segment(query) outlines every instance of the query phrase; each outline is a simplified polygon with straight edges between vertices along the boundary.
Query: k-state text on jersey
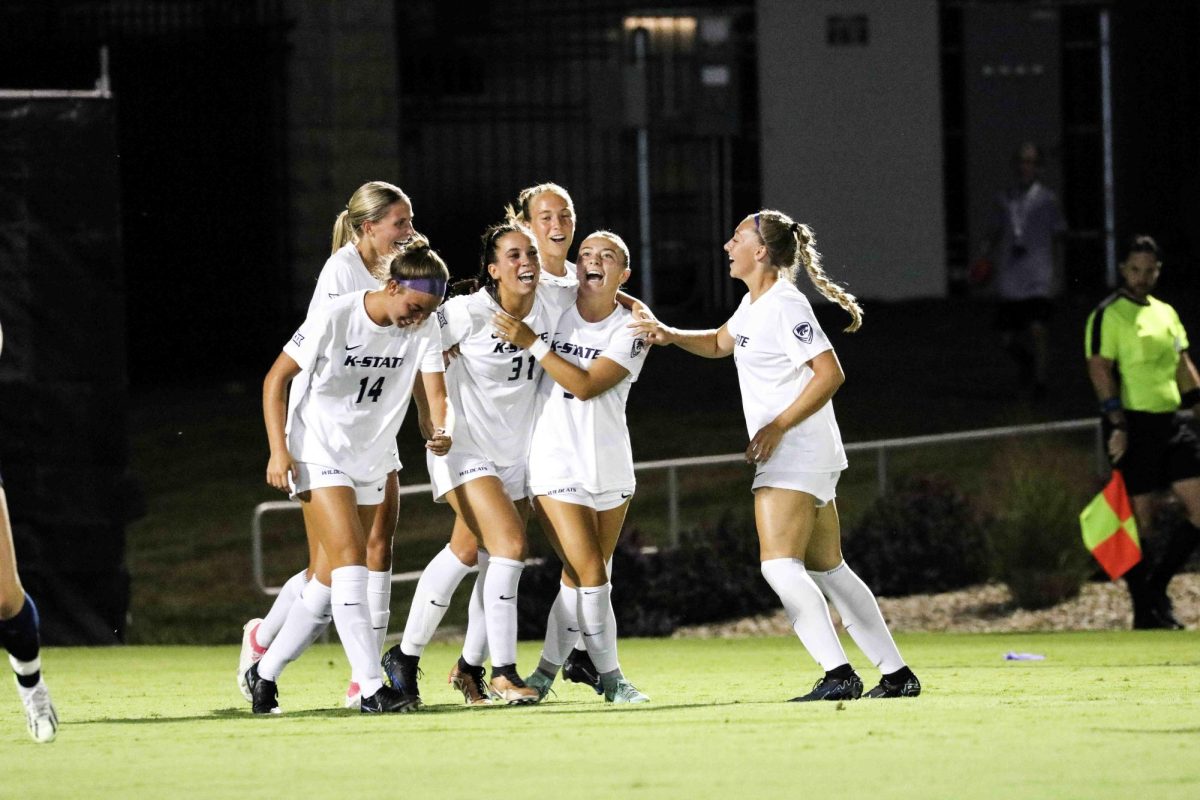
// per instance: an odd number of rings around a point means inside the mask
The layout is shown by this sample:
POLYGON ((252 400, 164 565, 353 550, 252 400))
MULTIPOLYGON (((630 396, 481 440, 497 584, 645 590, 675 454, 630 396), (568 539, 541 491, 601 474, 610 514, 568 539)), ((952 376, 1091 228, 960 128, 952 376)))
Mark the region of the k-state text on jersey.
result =
POLYGON ((404 362, 404 356, 377 356, 367 355, 359 356, 347 355, 343 365, 347 367, 382 368, 397 368, 404 362))

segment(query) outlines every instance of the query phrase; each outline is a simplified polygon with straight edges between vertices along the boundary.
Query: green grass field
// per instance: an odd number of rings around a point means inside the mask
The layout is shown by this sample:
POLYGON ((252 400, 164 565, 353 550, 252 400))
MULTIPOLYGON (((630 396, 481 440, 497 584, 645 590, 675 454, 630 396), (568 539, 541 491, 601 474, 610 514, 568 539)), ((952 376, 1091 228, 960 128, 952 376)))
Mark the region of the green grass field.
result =
MULTIPOLYGON (((430 708, 420 714, 368 719, 335 707, 347 673, 339 646, 318 645, 286 672, 281 683, 282 717, 254 718, 233 685, 237 648, 176 646, 46 650, 43 662, 63 722, 57 742, 42 747, 28 740, 15 696, 0 708, 0 797, 21 798, 187 797, 192 798, 372 797, 442 798, 649 797, 723 798, 796 797, 853 798, 1200 798, 1200 696, 1194 688, 1200 660, 1200 633, 1193 631, 998 635, 905 634, 898 643, 925 683, 919 699, 798 705, 780 702, 806 689, 819 673, 794 638, 622 641, 622 666, 654 702, 643 707, 609 707, 584 687, 568 685, 541 707, 465 709, 443 681, 457 648, 440 644, 426 650, 423 694, 430 708), (1045 661, 1005 661, 1008 651, 1044 653, 1045 661)), ((537 643, 522 643, 521 663, 533 665, 537 643)), ((869 686, 878 675, 862 669, 869 686)))

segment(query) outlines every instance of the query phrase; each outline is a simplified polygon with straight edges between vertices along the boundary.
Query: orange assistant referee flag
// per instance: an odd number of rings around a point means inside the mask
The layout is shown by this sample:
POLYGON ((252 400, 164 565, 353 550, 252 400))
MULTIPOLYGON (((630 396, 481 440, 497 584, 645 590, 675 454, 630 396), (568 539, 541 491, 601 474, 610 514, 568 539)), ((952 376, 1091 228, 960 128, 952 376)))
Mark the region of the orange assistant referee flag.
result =
POLYGON ((1080 521, 1084 543, 1112 580, 1118 579, 1141 559, 1141 551, 1137 528, 1122 475, 1118 470, 1113 470, 1109 483, 1085 508, 1080 515, 1080 521))

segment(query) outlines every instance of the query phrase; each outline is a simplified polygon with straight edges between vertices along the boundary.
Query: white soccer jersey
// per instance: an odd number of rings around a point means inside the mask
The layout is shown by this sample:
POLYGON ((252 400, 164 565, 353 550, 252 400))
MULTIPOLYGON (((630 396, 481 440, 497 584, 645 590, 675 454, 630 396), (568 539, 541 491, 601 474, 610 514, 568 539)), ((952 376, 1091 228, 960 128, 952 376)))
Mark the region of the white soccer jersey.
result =
POLYGON ((310 376, 307 384, 288 416, 288 446, 294 460, 336 467, 357 481, 366 483, 395 469, 395 439, 410 402, 413 384, 420 372, 443 372, 443 365, 436 324, 430 318, 420 325, 403 328, 376 325, 367 315, 364 304, 365 290, 338 298, 308 318, 283 349, 310 376))
MULTIPOLYGON (((319 275, 306 315, 311 316, 341 296, 359 291, 380 289, 383 284, 370 274, 355 245, 352 241, 338 249, 326 261, 319 275)), ((288 405, 289 417, 307 386, 309 374, 306 370, 292 380, 289 392, 288 405)), ((395 457, 393 468, 398 471, 401 467, 398 452, 394 452, 395 457)))
POLYGON ((565 264, 565 273, 562 277, 551 274, 544 269, 540 272, 539 285, 547 285, 568 288, 577 288, 579 283, 577 275, 576 263, 568 261, 565 264))
POLYGON ((633 488, 635 484, 631 446, 625 415, 627 397, 643 366, 647 350, 645 340, 628 327, 632 313, 620 305, 605 319, 596 323, 585 322, 574 305, 562 314, 550 346, 559 356, 584 369, 589 369, 601 357, 610 359, 628 370, 629 374, 615 386, 597 397, 584 401, 576 398, 546 376, 539 393, 541 410, 535 423, 529 458, 529 482, 534 491, 560 485, 577 485, 593 493, 633 488))
MULTIPOLYGON (((492 317, 502 309, 488 290, 482 289, 469 295, 450 298, 437 312, 443 351, 458 344, 460 355, 451 361, 446 376, 448 395, 455 411, 453 435, 455 453, 470 452, 489 459, 497 467, 525 463, 535 414, 541 366, 529 352, 495 337, 492 317)), ((575 300, 576 290, 539 284, 531 311, 523 320, 541 339, 549 341, 559 317, 575 300)))
MULTIPOLYGON (((748 434, 751 438, 794 402, 814 374, 806 363, 832 347, 816 319, 809 301, 793 283, 782 278, 752 304, 748 292, 727 324, 727 330, 734 339, 734 353, 748 434)), ((831 472, 846 469, 847 461, 831 400, 808 418, 786 432, 769 460, 773 467, 787 462, 797 472, 831 472)))
POLYGON ((375 290, 381 288, 381 282, 371 275, 355 245, 351 242, 338 249, 327 260, 318 277, 316 285, 308 310, 309 315, 340 296, 362 290, 375 290))

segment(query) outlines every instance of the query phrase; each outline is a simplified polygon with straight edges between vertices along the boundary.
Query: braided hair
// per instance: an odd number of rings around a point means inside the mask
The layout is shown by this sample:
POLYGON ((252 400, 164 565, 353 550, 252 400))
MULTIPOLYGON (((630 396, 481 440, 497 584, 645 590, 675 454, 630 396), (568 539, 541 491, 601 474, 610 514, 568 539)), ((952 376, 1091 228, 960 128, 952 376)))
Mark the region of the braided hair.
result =
POLYGON ((829 278, 822 267, 820 254, 815 247, 815 236, 809 226, 795 221, 780 211, 765 209, 753 215, 756 233, 766 247, 772 264, 778 267, 781 273, 794 283, 798 282, 801 267, 808 276, 815 288, 825 297, 840 306, 851 316, 852 320, 846 331, 851 332, 858 330, 862 325, 863 311, 855 297, 829 278))

